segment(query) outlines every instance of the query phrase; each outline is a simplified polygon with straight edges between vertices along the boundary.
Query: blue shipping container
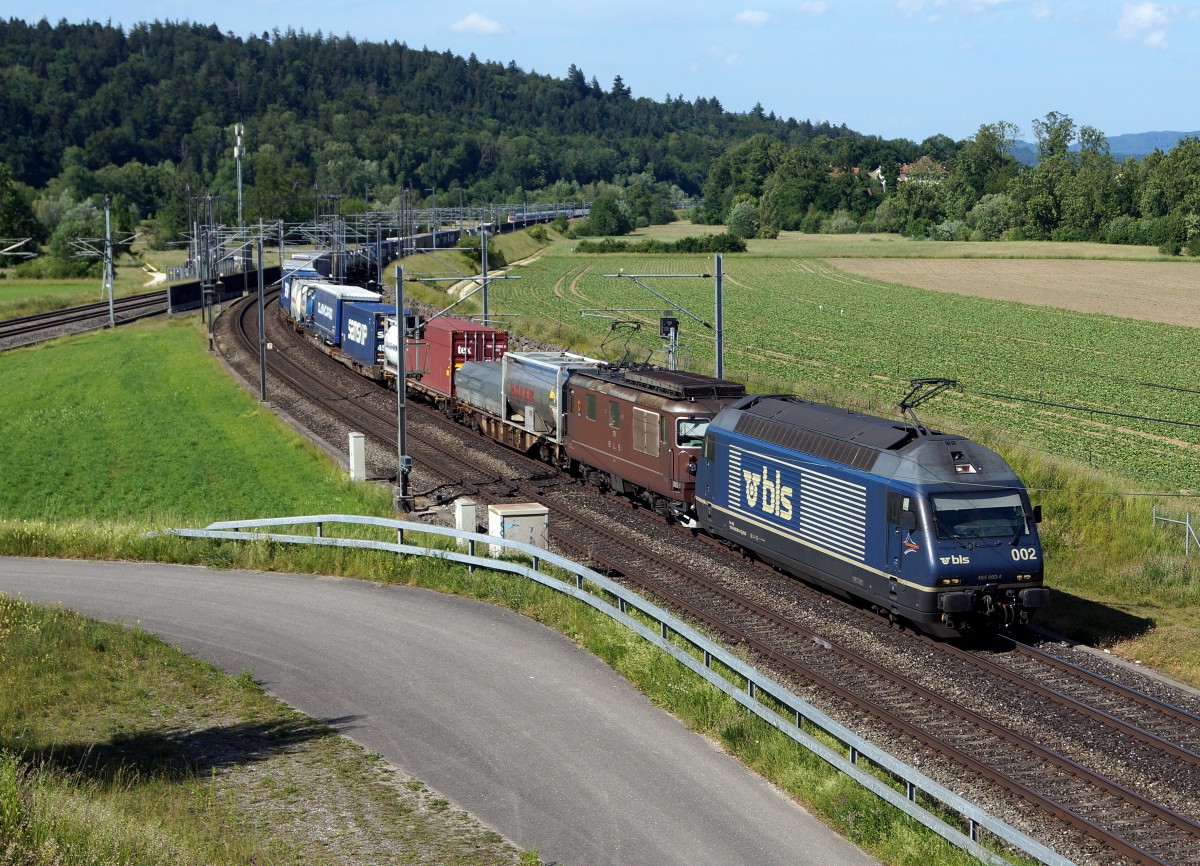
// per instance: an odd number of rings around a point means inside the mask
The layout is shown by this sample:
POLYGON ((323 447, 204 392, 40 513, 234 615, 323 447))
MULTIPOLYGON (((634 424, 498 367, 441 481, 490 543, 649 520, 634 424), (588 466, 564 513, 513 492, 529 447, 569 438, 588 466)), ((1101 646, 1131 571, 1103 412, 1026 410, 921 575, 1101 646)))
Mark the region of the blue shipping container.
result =
POLYGON ((380 294, 355 286, 346 286, 323 284, 314 289, 312 299, 312 313, 311 326, 325 341, 333 345, 339 344, 344 303, 348 301, 359 301, 378 302, 382 299, 380 294))
POLYGON ((340 344, 343 354, 364 366, 375 366, 384 364, 383 342, 390 318, 394 318, 395 309, 393 305, 375 302, 356 301, 344 303, 341 321, 340 344))

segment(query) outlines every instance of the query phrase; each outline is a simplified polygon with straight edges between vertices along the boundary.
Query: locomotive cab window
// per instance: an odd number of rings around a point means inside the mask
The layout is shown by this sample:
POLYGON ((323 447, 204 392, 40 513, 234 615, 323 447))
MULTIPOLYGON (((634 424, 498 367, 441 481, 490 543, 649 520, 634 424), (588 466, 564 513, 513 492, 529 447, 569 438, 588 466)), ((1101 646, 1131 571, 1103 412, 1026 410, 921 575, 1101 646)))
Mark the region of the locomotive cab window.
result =
POLYGON ((703 418, 682 418, 677 420, 677 446, 682 447, 700 447, 703 443, 704 435, 711 419, 703 418))
POLYGON ((1019 495, 1014 493, 1005 494, 933 495, 932 502, 937 533, 940 538, 958 539, 1018 537, 1028 533, 1023 506, 1019 495))
POLYGON ((597 417, 596 404, 596 396, 593 394, 588 394, 586 398, 586 416, 588 420, 595 421, 597 417))
POLYGON ((611 428, 620 428, 620 405, 616 402, 609 402, 609 423, 611 428))

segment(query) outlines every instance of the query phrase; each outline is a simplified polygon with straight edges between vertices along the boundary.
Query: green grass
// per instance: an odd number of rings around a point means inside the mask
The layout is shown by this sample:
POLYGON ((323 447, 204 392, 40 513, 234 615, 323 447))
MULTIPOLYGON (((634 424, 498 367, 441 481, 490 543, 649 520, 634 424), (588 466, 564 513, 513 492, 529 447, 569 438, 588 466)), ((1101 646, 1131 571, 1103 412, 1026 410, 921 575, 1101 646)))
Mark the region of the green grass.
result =
MULTIPOLYGON (((526 230, 506 234, 501 234, 489 240, 489 248, 495 247, 502 252, 507 262, 515 262, 528 257, 536 253, 545 246, 530 236, 526 230)), ((555 234, 551 228, 546 226, 547 235, 554 238, 555 234)))
MULTIPOLYGON (((392 797, 418 798, 424 815, 446 813, 445 802, 414 778, 386 788, 371 757, 264 696, 248 673, 232 678, 174 652, 146 633, 93 622, 64 611, 38 608, 0 596, 0 633, 5 655, 0 687, 0 745, 0 822, 14 812, 27 839, 19 848, 42 849, 51 831, 60 837, 53 845, 81 853, 55 862, 220 863, 337 862, 333 852, 293 850, 295 825, 325 804, 306 794, 323 774, 341 774, 339 810, 383 810, 392 797), (232 753, 217 767, 205 762, 216 741, 232 753), (270 821, 253 809, 263 798, 273 803, 270 821), (129 852, 123 860, 109 853, 115 850, 129 852)), ((614 621, 567 596, 504 574, 447 567, 434 561, 399 562, 394 557, 358 552, 351 572, 377 581, 428 587, 510 607, 566 634, 624 675, 657 704, 681 717, 691 728, 710 737, 821 815, 829 824, 885 863, 949 866, 976 862, 875 798, 614 621)), ((418 825, 401 803, 394 817, 403 843, 443 852, 461 850, 463 833, 453 834, 433 820, 418 825)), ((491 845, 474 859, 435 856, 422 862, 457 863, 502 862, 494 834, 467 827, 472 849, 491 845)), ((230 545, 230 565, 252 567, 261 560, 262 544, 230 545)), ((346 562, 309 562, 324 574, 344 569, 346 562)), ((538 863, 534 852, 522 853, 520 863, 538 863)), ((184 541, 194 552, 204 545, 184 541)))
MULTIPOLYGON (((348 575, 435 587, 509 605, 565 632, 635 681, 651 697, 800 795, 830 822, 888 862, 960 862, 953 851, 927 861, 925 849, 941 846, 799 751, 721 696, 682 674, 675 663, 574 603, 509 578, 357 551, 296 549, 268 543, 202 543, 173 538, 144 538, 141 531, 165 523, 195 525, 212 519, 339 511, 382 514, 390 511, 389 496, 347 483, 312 450, 232 384, 205 353, 203 334, 192 320, 139 325, 0 355, 0 375, 9 386, 0 393, 0 434, 8 448, 0 484, 0 553, 135 559, 348 575)), ((1118 649, 1199 683, 1197 581, 1180 555, 1181 538, 1149 526, 1149 500, 1097 495, 1134 482, 1071 464, 1034 447, 1017 447, 982 422, 966 431, 1000 446, 1047 507, 1045 531, 1049 579, 1059 592, 1046 620, 1054 626, 1118 643, 1118 649)), ((567 258, 554 253, 524 269, 520 292, 542 299, 542 313, 571 306, 553 299, 553 284, 566 272, 593 261, 567 258)), ((828 393, 878 409, 881 398, 851 387, 852 375, 818 380, 828 393)), ((557 327, 585 342, 601 335, 563 317, 557 327)), ((701 262, 633 259, 630 267, 660 261, 661 272, 695 268, 701 262)), ((788 294, 787 282, 775 287, 776 297, 788 294)))
POLYGON ((25 281, 9 278, 0 281, 0 319, 16 318, 50 311, 67 307, 96 303, 102 300, 100 279, 48 281, 34 280, 25 281))
MULTIPOLYGON (((340 510, 370 512, 385 501, 349 487, 307 446, 283 429, 233 386, 205 353, 203 335, 192 323, 136 325, 116 332, 72 338, 46 348, 0 355, 0 374, 17 384, 2 396, 5 442, 27 437, 30 412, 55 419, 55 439, 68 446, 47 459, 47 451, 24 445, 12 467, 28 460, 52 465, 34 479, 4 480, 5 511, 0 524, 0 552, 7 554, 131 559, 344 575, 424 586, 507 605, 562 631, 607 661, 661 704, 763 771, 885 862, 945 864, 971 862, 777 734, 737 705, 613 622, 567 597, 512 577, 354 550, 300 548, 264 542, 202 542, 171 537, 145 538, 142 531, 161 521, 194 525, 216 517, 340 510), (130 373, 130 381, 113 394, 90 394, 96 370, 113 368, 130 373), (220 496, 194 491, 193 464, 210 462, 220 496), (38 498, 18 495, 19 484, 60 483, 68 492, 38 498), (88 471, 108 451, 123 457, 120 472, 88 471), (137 435, 186 426, 195 436, 137 435), (147 448, 150 460, 133 459, 147 448)), ((111 632, 94 625, 74 625, 83 637, 28 645, 36 676, 8 664, 10 690, 34 681, 40 686, 8 722, 3 747, 20 756, 19 802, 48 804, 41 815, 63 810, 66 799, 99 815, 98 826, 136 845, 179 852, 179 863, 211 856, 201 832, 222 802, 211 773, 192 774, 151 762, 135 775, 76 773, 78 762, 45 766, 39 762, 52 743, 73 743, 80 754, 146 735, 151 744, 163 738, 144 731, 156 711, 169 729, 179 707, 200 704, 152 678, 172 674, 175 663, 132 663, 116 651, 118 636, 144 654, 153 641, 138 632, 111 632), (164 848, 157 828, 170 827, 197 802, 202 804, 187 848, 164 848), (70 643, 102 669, 79 677, 79 664, 64 648, 70 643), (102 713, 92 708, 103 695, 111 697, 102 713)), ((270 822, 240 814, 235 823, 245 831, 228 839, 234 861, 269 836, 270 822)), ((274 791, 301 790, 330 766, 314 757, 313 772, 261 781, 274 791)), ((259 701, 246 676, 232 679, 228 688, 259 701)), ((79 843, 101 852, 108 843, 95 839, 79 843)), ((52 629, 36 625, 27 630, 44 635, 52 629)), ((0 706, 16 708, 19 702, 6 698, 0 706)), ((5 640, 5 648, 27 643, 5 640)))
POLYGON ((5 472, 0 473, 0 517, 154 523, 207 521, 236 515, 244 518, 322 512, 390 513, 390 497, 373 486, 350 486, 305 442, 218 370, 216 361, 203 351, 203 335, 193 319, 175 319, 91 334, 0 355, 5 387, 0 393, 0 439, 6 443, 5 472))
MULTIPOLYGON (((745 254, 725 257, 725 373, 757 389, 781 388, 817 398, 841 393, 891 414, 912 378, 949 377, 963 385, 925 408, 957 429, 983 426, 1008 431, 1012 440, 1106 470, 1119 470, 1165 490, 1200 490, 1200 402, 1180 397, 1200 379, 1200 330, 928 291, 848 275, 817 262, 745 254), (1123 414, 1119 418, 1019 400, 1033 400, 1123 414), (1182 426, 1141 419, 1172 419, 1182 426)), ((630 341, 636 353, 663 359, 654 309, 664 304, 630 279, 604 279, 604 274, 694 274, 712 271, 711 256, 571 256, 557 246, 535 262, 513 270, 523 279, 495 284, 490 297, 494 311, 522 314, 518 328, 536 321, 535 335, 563 339, 577 349, 595 352, 609 330, 609 319, 580 317, 581 308, 610 308, 615 316, 642 320, 646 326, 630 341)), ((649 278, 645 282, 702 318, 713 318, 713 280, 649 278)), ((682 317, 686 367, 701 371, 713 370, 713 333, 682 317)))
MULTIPOLYGON (((101 302, 101 277, 63 280, 24 280, 11 275, 0 281, 0 320, 38 314, 74 306, 78 306, 101 302)), ((121 297, 152 291, 155 287, 146 285, 151 277, 137 263, 130 260, 123 263, 115 269, 114 284, 114 297, 121 297)))
POLYGON ((232 678, 169 647, 144 631, 95 622, 62 610, 36 607, 0 594, 0 863, 10 866, 29 864, 190 864, 355 863, 447 862, 464 866, 520 863, 520 854, 491 831, 440 804, 415 780, 400 780, 383 762, 316 722, 266 696, 249 671, 232 678), (339 830, 347 842, 323 833, 331 803, 349 819, 339 830))

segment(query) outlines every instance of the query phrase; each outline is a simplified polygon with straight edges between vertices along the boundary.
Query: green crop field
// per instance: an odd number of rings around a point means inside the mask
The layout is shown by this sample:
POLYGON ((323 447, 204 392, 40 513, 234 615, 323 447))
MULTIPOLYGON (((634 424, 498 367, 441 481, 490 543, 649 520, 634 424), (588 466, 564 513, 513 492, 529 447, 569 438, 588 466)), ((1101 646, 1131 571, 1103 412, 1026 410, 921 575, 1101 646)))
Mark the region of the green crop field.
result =
MULTIPOLYGON (((1189 490, 1200 486, 1200 330, 1196 329, 928 291, 845 274, 819 260, 764 257, 751 254, 725 256, 725 374, 757 388, 784 389, 819 399, 836 399, 885 414, 893 413, 911 378, 947 377, 962 385, 923 407, 933 421, 966 432, 989 431, 1011 445, 1020 444, 1120 473, 1162 490, 1189 490)), ((572 256, 566 246, 556 246, 536 261, 512 271, 522 279, 498 283, 491 289, 491 309, 523 316, 512 321, 517 331, 540 320, 557 322, 558 335, 583 350, 596 351, 612 324, 609 319, 581 315, 579 310, 609 308, 614 317, 645 322, 642 330, 629 339, 641 356, 663 361, 655 311, 665 304, 631 279, 605 278, 605 274, 695 274, 713 271, 709 256, 572 256)), ((704 320, 713 320, 713 279, 656 278, 642 280, 704 320)), ((687 366, 702 373, 713 371, 713 332, 682 315, 681 328, 687 366)), ((624 342, 610 337, 607 352, 624 342)))

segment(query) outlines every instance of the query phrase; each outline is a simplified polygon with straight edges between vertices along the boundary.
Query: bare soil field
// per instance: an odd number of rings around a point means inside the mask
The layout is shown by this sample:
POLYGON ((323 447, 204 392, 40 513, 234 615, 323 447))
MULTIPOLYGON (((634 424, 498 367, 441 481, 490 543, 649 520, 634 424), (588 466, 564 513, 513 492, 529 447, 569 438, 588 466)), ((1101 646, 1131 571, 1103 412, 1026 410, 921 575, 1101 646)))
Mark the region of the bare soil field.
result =
POLYGON ((1200 328, 1200 262, 1165 262, 1026 259, 871 259, 829 258, 829 264, 845 272, 883 281, 931 290, 1026 303, 1200 328))

